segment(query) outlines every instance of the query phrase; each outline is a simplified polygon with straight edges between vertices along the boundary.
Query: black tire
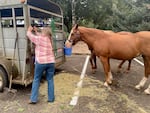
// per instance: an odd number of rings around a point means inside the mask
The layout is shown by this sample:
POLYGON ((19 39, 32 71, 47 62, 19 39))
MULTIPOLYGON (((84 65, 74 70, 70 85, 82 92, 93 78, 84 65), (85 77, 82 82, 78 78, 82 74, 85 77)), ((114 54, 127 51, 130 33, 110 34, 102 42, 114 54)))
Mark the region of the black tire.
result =
POLYGON ((8 84, 8 76, 6 72, 3 67, 0 66, 0 92, 3 92, 5 86, 6 88, 8 84))

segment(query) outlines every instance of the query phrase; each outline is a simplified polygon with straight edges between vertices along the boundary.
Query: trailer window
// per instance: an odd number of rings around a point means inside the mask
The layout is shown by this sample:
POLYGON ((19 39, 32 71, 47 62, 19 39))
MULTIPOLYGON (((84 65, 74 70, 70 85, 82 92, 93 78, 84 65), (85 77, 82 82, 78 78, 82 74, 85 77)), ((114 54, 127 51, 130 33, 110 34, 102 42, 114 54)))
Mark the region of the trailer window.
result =
POLYGON ((56 30, 62 30, 62 25, 57 25, 56 23, 56 30))
POLYGON ((32 20, 31 21, 31 25, 34 26, 38 27, 42 27, 47 25, 44 21, 43 19, 34 19, 32 20))
POLYGON ((12 17, 12 9, 1 9, 0 11, 1 17, 12 17))
POLYGON ((44 19, 47 18, 45 19, 53 18, 55 21, 56 22, 62 23, 62 17, 60 17, 52 15, 39 11, 32 9, 30 9, 30 13, 31 17, 36 18, 40 18, 44 19))
POLYGON ((31 20, 31 24, 38 27, 47 26, 51 26, 52 19, 53 21, 54 19, 55 29, 56 30, 62 30, 62 27, 63 23, 62 25, 63 20, 62 19, 64 18, 54 15, 50 14, 40 11, 34 9, 30 9, 30 14, 32 18, 33 18, 35 19, 31 20))
POLYGON ((48 11, 51 12, 58 14, 61 14, 61 10, 57 5, 53 3, 48 0, 44 0, 44 3, 43 0, 38 0, 38 2, 35 0, 27 0, 27 4, 29 4, 29 5, 37 7, 48 11))
POLYGON ((62 23, 62 19, 63 18, 54 16, 53 18, 55 21, 56 22, 62 23))
POLYGON ((15 16, 23 16, 23 8, 15 8, 15 16))
POLYGON ((24 27, 24 19, 17 19, 16 22, 16 27, 24 27))
POLYGON ((50 18, 51 16, 51 15, 43 12, 32 9, 30 9, 30 13, 31 17, 36 18, 43 18, 41 19, 46 18, 50 18))
POLYGON ((8 20, 3 20, 1 21, 2 25, 2 27, 13 27, 13 20, 11 19, 6 19, 8 20))

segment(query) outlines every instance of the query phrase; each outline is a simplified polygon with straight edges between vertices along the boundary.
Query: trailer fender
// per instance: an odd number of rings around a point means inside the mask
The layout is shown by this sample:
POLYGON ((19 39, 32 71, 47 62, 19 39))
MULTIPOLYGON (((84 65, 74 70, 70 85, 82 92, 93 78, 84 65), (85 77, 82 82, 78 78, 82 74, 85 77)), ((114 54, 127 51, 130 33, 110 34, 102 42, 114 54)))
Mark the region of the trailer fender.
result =
POLYGON ((12 75, 12 77, 15 78, 18 76, 18 70, 16 66, 17 65, 13 65, 12 67, 12 60, 7 59, 2 57, 1 59, 0 57, 1 61, 0 59, 0 65, 4 70, 6 73, 9 81, 10 77, 11 73, 12 75))

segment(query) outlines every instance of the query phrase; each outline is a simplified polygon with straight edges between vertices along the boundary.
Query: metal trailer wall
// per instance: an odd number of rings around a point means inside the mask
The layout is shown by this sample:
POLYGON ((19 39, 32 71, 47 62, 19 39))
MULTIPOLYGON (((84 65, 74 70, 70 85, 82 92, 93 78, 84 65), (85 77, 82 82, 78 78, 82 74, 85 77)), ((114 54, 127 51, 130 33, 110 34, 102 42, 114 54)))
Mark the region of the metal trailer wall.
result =
MULTIPOLYGON (((31 45, 27 39, 26 34, 27 27, 31 24, 30 17, 25 17, 27 16, 29 12, 24 12, 22 12, 26 15, 20 19, 24 18, 25 23, 24 27, 15 27, 17 28, 11 27, 2 27, 1 25, 0 32, 0 56, 4 56, 5 57, 9 60, 9 59, 13 61, 13 57, 14 53, 15 50, 15 55, 14 62, 18 69, 19 75, 21 77, 22 77, 20 82, 23 82, 24 84, 24 81, 29 74, 30 76, 31 69, 32 69, 30 64, 27 63, 27 60, 31 59, 30 58, 31 51, 27 50, 30 48, 30 49, 33 47, 30 47, 31 45), (18 38, 18 39, 16 43, 16 50, 15 47, 15 43, 17 36, 18 38)), ((55 30, 55 34, 53 37, 53 45, 56 61, 56 66, 60 65, 61 64, 65 61, 64 48, 64 43, 63 26, 63 17, 62 12, 60 8, 55 3, 55 6, 57 6, 57 11, 61 11, 60 12, 59 14, 55 14, 54 12, 50 12, 54 15, 57 16, 61 15, 59 16, 62 18, 62 22, 57 24, 59 24, 62 25, 62 30, 55 30)), ((25 3, 25 4, 20 3, 20 0, 0 0, 0 10, 10 8, 16 8, 18 7, 16 6, 23 7, 23 9, 23 11, 27 11, 28 10, 24 9, 28 7, 28 2, 30 5, 34 5, 31 3, 34 3, 38 1, 36 0, 26 0, 25 3)), ((17 21, 15 17, 13 17, 9 19, 12 19, 13 21, 17 21)), ((39 1, 39 3, 45 1, 39 0, 39 1)), ((14 25, 17 22, 13 22, 14 25)), ((54 9, 51 11, 55 11, 54 9)), ((0 20, 4 19, 2 18, 1 18, 0 20)), ((46 10, 41 9, 44 11, 46 10)), ((20 17, 18 17, 16 18, 21 18, 20 17)), ((5 19, 7 19, 8 18, 3 18, 5 19)), ((50 4, 53 5, 53 3, 50 4)), ((40 8, 42 8, 41 6, 40 8)), ((37 9, 39 9, 38 7, 37 9)), ((14 13, 16 13, 15 11, 14 13)))

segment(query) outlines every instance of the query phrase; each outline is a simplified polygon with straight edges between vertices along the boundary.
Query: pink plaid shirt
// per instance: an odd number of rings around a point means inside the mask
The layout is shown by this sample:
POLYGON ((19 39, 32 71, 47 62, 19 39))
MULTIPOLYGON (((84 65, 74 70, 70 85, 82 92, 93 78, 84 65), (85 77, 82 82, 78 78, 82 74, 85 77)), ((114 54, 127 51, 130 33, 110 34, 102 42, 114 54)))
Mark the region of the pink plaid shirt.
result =
POLYGON ((41 64, 50 63, 55 63, 55 59, 52 46, 51 42, 49 38, 50 37, 44 36, 41 34, 35 35, 31 33, 33 32, 27 31, 27 35, 28 37, 31 41, 32 42, 35 44, 35 58, 37 62, 41 64))

